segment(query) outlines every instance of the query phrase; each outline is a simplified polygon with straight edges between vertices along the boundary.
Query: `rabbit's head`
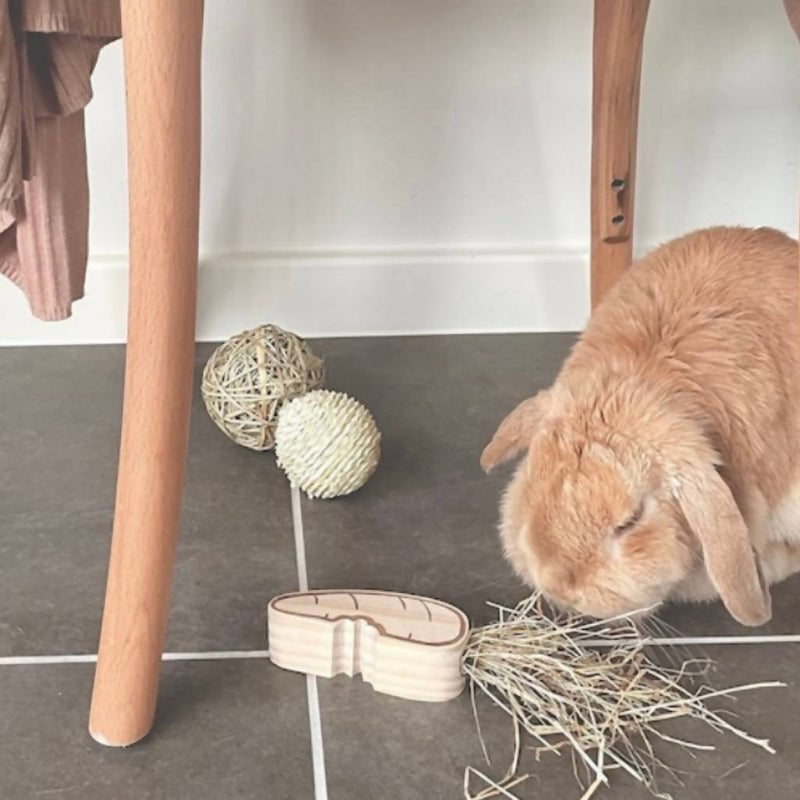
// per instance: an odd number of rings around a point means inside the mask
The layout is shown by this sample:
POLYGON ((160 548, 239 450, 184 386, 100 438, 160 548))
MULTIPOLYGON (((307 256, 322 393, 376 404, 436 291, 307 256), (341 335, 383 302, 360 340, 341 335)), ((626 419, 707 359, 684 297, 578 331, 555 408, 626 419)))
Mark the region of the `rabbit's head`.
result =
POLYGON ((592 617, 605 618, 654 607, 667 599, 680 584, 704 569, 731 614, 744 625, 758 625, 770 618, 770 602, 745 523, 728 486, 718 472, 719 459, 701 424, 671 407, 665 396, 646 391, 635 383, 620 382, 609 394, 578 398, 557 386, 521 403, 502 423, 480 459, 487 471, 501 461, 526 452, 502 500, 500 529, 506 555, 520 576, 560 606, 592 617))

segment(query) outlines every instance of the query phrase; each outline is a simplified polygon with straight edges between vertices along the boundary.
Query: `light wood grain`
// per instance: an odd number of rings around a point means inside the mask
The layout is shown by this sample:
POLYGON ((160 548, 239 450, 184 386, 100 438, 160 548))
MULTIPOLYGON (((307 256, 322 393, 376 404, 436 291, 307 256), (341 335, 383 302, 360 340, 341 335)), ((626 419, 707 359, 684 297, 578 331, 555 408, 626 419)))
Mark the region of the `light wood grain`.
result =
POLYGON ((359 675, 377 691, 412 700, 439 702, 454 698, 463 690, 465 679, 461 671, 461 659, 469 634, 469 623, 462 611, 439 601, 408 594, 371 591, 321 591, 292 593, 274 598, 269 605, 269 649, 272 662, 282 668, 329 678, 339 674, 359 675))
POLYGON ((127 109, 130 222, 130 295, 123 417, 115 515, 107 589, 90 719, 90 732, 99 743, 117 746, 129 745, 146 735, 152 725, 166 622, 174 551, 178 532, 187 443, 193 367, 197 260, 200 144, 200 61, 203 6, 201 0, 122 0, 122 13, 127 109))
POLYGON ((631 263, 639 96, 644 33, 649 0, 595 0, 594 13, 591 201, 591 299, 593 309, 631 263))

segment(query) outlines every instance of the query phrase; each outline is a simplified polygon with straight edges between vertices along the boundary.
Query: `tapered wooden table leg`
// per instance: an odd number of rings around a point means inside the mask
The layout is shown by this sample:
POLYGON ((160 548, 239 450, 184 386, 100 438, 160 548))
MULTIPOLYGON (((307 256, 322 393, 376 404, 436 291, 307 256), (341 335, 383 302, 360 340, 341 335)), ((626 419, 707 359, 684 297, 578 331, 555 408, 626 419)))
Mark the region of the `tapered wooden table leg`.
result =
POLYGON ((593 308, 631 263, 639 92, 644 33, 649 0, 595 0, 594 13, 591 207, 591 299, 593 308))
POLYGON ((123 417, 115 515, 106 597, 90 718, 90 733, 100 743, 117 746, 131 745, 148 733, 153 721, 183 487, 193 372, 197 265, 200 146, 200 72, 203 0, 122 0, 122 12, 127 108, 130 220, 130 299, 123 417))

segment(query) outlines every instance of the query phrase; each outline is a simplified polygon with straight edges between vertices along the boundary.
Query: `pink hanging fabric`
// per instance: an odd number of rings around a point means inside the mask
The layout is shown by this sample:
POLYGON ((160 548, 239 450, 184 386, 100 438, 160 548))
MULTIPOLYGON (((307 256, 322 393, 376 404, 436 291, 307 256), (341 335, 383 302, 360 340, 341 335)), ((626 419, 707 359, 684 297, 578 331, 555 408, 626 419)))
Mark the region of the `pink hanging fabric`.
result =
POLYGON ((0 272, 16 283, 26 295, 34 315, 47 321, 70 317, 72 302, 83 296, 88 248, 88 217, 89 201, 83 109, 92 97, 91 76, 102 46, 120 36, 119 0, 0 0, 0 272))

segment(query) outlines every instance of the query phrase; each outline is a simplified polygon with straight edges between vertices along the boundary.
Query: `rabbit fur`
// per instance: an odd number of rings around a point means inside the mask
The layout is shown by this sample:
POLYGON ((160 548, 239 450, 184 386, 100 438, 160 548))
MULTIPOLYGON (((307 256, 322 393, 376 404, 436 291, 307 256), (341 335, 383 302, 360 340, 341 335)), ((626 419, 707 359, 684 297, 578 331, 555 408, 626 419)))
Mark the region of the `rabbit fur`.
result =
POLYGON ((663 245, 632 265, 599 305, 551 387, 524 401, 501 423, 480 461, 487 472, 501 461, 525 453, 501 501, 500 533, 507 557, 519 575, 564 608, 601 618, 652 608, 669 599, 700 601, 720 597, 732 616, 744 625, 760 625, 772 616, 768 586, 800 569, 800 335, 798 320, 798 243, 776 230, 718 227, 697 231, 663 245))

